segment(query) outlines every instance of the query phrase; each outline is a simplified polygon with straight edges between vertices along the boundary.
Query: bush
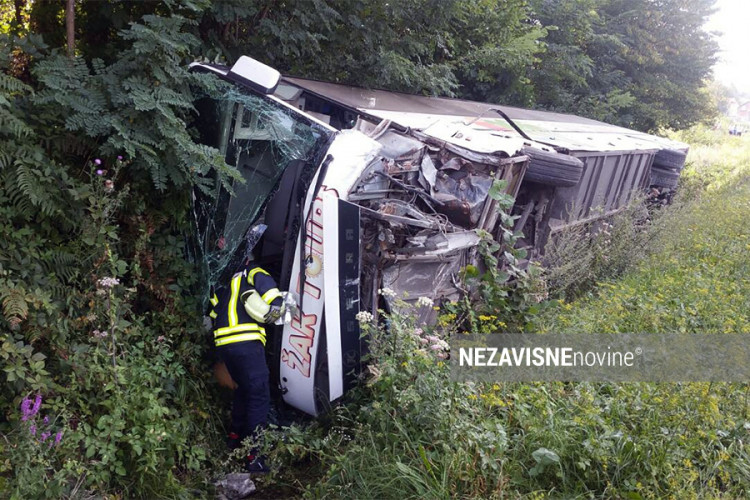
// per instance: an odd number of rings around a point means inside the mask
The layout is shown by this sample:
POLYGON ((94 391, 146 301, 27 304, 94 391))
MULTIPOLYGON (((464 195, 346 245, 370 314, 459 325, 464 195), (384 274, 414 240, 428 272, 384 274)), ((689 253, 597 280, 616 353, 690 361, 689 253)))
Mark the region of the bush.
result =
MULTIPOLYGON (((303 429, 296 427, 266 434, 265 439, 271 462, 282 466, 283 475, 272 478, 272 486, 290 482, 289 466, 304 458, 320 475, 319 483, 310 485, 305 492, 306 497, 364 498, 489 497, 502 490, 502 457, 508 445, 505 429, 500 423, 489 418, 484 406, 476 404, 476 389, 470 384, 453 382, 449 380, 450 365, 445 361, 447 345, 441 332, 416 324, 417 314, 410 310, 408 304, 402 302, 400 315, 385 315, 385 325, 378 327, 370 323, 363 324, 363 329, 371 340, 369 365, 366 378, 352 397, 355 401, 349 406, 337 408, 328 419, 303 429)), ((424 299, 422 307, 430 307, 424 299)))
POLYGON ((178 496, 192 485, 203 485, 209 478, 220 423, 213 392, 208 390, 209 371, 203 359, 209 343, 202 328, 199 267, 187 260, 185 235, 190 228, 190 194, 194 183, 207 188, 200 175, 214 169, 221 183, 233 174, 217 151, 195 144, 187 127, 192 111, 191 88, 214 89, 209 79, 187 73, 186 60, 199 43, 189 32, 193 22, 175 10, 170 17, 148 16, 118 34, 121 51, 114 62, 67 57, 46 47, 37 36, 22 41, 0 34, 0 225, 3 237, 0 241, 0 352, 5 378, 0 387, 0 401, 3 456, 10 455, 14 461, 0 463, 0 496, 13 498, 68 497, 91 494, 151 498, 158 494, 178 496), (46 440, 35 439, 17 411, 23 400, 42 397, 39 413, 49 417, 63 434, 60 444, 48 449, 46 440))
POLYGON ((632 268, 645 256, 648 243, 660 229, 651 222, 654 217, 659 218, 659 213, 648 214, 643 197, 636 197, 622 210, 613 216, 590 223, 573 225, 552 236, 545 249, 544 262, 544 275, 553 297, 572 299, 594 288, 599 281, 615 278, 632 268))

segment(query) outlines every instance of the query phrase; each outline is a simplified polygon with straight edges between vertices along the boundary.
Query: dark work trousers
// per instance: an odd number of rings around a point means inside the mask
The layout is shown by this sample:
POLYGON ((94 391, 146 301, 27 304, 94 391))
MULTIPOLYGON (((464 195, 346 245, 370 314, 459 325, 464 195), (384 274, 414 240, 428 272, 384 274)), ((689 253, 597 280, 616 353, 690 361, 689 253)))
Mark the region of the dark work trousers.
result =
POLYGON ((244 439, 266 426, 270 406, 269 373, 265 357, 264 345, 259 341, 242 341, 218 347, 219 355, 226 365, 229 373, 238 386, 235 390, 233 399, 231 431, 239 435, 240 439, 244 439))

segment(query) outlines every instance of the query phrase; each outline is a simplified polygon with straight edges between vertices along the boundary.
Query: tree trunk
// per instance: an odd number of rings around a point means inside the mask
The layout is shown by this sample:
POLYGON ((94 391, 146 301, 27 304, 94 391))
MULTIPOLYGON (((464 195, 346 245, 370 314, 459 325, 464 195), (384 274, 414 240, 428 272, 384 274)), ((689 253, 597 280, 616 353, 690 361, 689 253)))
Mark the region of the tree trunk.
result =
POLYGON ((67 43, 67 52, 69 57, 74 57, 75 43, 75 0, 67 0, 66 15, 67 43))
POLYGON ((14 0, 15 13, 15 17, 16 29, 20 31, 23 24, 23 18, 22 11, 25 6, 26 0, 14 0))

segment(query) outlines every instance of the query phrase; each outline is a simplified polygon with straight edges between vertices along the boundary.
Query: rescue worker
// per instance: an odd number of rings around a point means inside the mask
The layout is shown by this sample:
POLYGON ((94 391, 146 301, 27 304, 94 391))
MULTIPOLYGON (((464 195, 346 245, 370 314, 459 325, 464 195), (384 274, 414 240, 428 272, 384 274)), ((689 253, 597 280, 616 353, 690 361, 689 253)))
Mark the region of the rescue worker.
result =
MULTIPOLYGON (((229 284, 211 297, 212 311, 208 314, 213 320, 213 335, 219 357, 225 364, 229 373, 237 386, 234 392, 228 445, 232 449, 238 447, 244 438, 255 435, 266 426, 270 405, 269 372, 266 361, 264 348, 266 340, 266 332, 262 325, 276 322, 284 311, 283 296, 272 277, 263 269, 252 264, 234 275, 229 284)), ((247 457, 245 468, 250 472, 266 473, 269 469, 254 449, 247 457)))

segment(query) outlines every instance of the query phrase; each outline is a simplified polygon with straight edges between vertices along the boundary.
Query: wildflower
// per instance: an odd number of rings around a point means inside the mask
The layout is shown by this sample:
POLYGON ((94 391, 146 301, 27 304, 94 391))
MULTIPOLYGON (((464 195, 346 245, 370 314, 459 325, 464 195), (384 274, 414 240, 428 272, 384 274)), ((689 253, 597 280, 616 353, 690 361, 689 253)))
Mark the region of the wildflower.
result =
POLYGON ((46 431, 41 434, 40 439, 41 442, 45 442, 50 436, 52 434, 48 431, 46 431))
POLYGON ((357 313, 355 317, 359 322, 363 324, 372 322, 374 318, 372 314, 366 311, 359 311, 361 312, 357 313))
POLYGON ((99 160, 98 158, 94 160, 95 165, 100 166, 102 162, 100 158, 99 160))
POLYGON ((386 298, 394 298, 397 296, 396 292, 391 289, 386 287, 387 288, 382 288, 378 290, 379 294, 386 298))
POLYGON ((156 340, 158 340, 156 341, 160 343, 164 341, 165 341, 165 336, 163 335, 159 335, 161 336, 158 336, 156 340))
POLYGON ((430 346, 430 349, 434 351, 435 350, 441 350, 444 348, 440 345, 438 344, 434 344, 430 346))
POLYGON ((440 352, 436 354, 439 359, 447 359, 448 355, 447 353, 443 352, 440 352))
POLYGON ((419 297, 416 303, 418 307, 432 307, 434 304, 433 300, 427 297, 419 297))
POLYGON ((63 431, 59 431, 55 434, 54 441, 54 446, 56 446, 60 444, 63 435, 63 431))
POLYGON ((32 423, 29 428, 29 433, 33 436, 37 435, 36 434, 37 428, 35 423, 32 423))
POLYGON ((424 332, 423 332, 422 328, 415 328, 414 332, 413 330, 413 335, 417 336, 421 336, 424 332))
POLYGON ((108 179, 105 182, 105 192, 110 193, 114 191, 114 184, 112 180, 108 179))
POLYGON ((42 400, 41 395, 37 394, 32 407, 32 401, 28 398, 24 398, 21 404, 22 421, 26 421, 36 415, 39 410, 42 400))
POLYGON ((101 176, 105 173, 104 172, 102 169, 97 169, 96 171, 96 175, 101 176))
POLYGON ((108 289, 113 287, 116 285, 120 284, 119 280, 117 278, 111 277, 105 277, 98 280, 97 283, 98 286, 103 289, 108 289))
POLYGON ((92 336, 93 336, 97 338, 104 338, 108 336, 108 332, 105 330, 106 331, 101 331, 97 329, 92 332, 92 336))
POLYGON ((440 341, 439 337, 432 335, 426 337, 427 339, 428 340, 433 343, 436 343, 440 341))
POLYGON ((119 155, 118 154, 117 159, 118 161, 122 161, 123 160, 123 156, 119 155))
POLYGON ((49 424, 49 416, 45 416, 43 420, 44 424, 47 425, 49 424))
POLYGON ((429 340, 425 338, 420 338, 419 340, 421 344, 425 345, 429 343, 429 340))

